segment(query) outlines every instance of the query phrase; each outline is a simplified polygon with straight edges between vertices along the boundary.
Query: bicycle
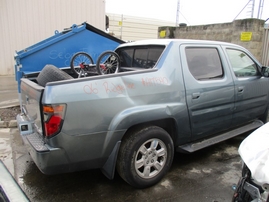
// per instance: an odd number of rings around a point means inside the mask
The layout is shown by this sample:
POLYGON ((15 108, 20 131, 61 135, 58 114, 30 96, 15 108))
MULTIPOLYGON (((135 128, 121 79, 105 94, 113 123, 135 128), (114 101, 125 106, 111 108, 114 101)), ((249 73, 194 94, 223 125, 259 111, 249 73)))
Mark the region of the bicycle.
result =
POLYGON ((119 72, 120 68, 120 58, 116 52, 112 51, 105 51, 98 57, 97 62, 95 65, 91 56, 85 52, 79 52, 74 55, 71 60, 70 65, 70 66, 74 73, 78 75, 78 79, 82 76, 86 77, 89 75, 99 75, 110 74, 119 72))

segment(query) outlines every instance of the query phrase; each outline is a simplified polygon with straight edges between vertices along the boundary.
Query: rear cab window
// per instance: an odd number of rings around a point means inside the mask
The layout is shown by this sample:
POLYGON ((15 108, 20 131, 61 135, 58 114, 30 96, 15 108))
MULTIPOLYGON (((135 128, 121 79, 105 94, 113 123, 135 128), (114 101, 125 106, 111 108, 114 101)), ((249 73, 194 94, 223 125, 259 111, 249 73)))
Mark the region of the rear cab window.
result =
POLYGON ((188 68, 193 77, 197 80, 204 80, 219 79, 223 78, 224 74, 224 73, 221 61, 219 54, 218 49, 214 47, 186 47, 185 49, 188 66, 188 68))
POLYGON ((124 71, 139 70, 150 69, 154 67, 159 59, 165 47, 166 46, 158 46, 154 45, 156 46, 143 46, 127 47, 121 48, 117 50, 116 51, 120 58, 120 65, 122 70, 124 71))

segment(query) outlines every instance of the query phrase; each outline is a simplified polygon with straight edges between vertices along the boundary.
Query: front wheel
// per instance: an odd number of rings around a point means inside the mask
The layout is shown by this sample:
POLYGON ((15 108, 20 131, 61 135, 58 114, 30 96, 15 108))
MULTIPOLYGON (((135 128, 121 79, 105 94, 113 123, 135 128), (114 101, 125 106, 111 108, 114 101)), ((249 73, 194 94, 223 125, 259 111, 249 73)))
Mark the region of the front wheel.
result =
POLYGON ((118 157, 117 164, 117 169, 120 176, 128 183, 133 186, 137 188, 145 188, 153 185, 159 182, 168 171, 169 170, 173 160, 174 152, 173 142, 170 136, 166 131, 161 128, 154 126, 149 127, 135 130, 129 132, 122 142, 118 157))

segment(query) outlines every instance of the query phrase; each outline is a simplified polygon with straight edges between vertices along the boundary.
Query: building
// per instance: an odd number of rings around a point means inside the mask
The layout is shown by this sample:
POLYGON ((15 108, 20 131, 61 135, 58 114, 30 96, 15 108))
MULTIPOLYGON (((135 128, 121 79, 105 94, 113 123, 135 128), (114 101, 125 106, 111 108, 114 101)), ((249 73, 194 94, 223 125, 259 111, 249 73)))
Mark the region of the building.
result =
POLYGON ((164 21, 152 19, 138 17, 123 15, 106 13, 108 14, 106 14, 109 18, 109 33, 112 35, 125 41, 133 41, 145 39, 154 39, 158 38, 158 27, 165 26, 175 26, 175 23, 171 22, 164 21))
POLYGON ((19 51, 54 35, 54 31, 57 30, 61 31, 65 28, 69 28, 74 24, 79 24, 86 22, 102 30, 105 30, 105 1, 101 0, 56 0, 0 0, 0 42, 1 46, 0 53, 0 75, 14 75, 14 55, 16 50, 19 51))
POLYGON ((137 17, 105 13, 105 0, 56 0, 58 1, 50 0, 0 0, 0 24, 1 28, 0 33, 0 42, 1 46, 0 53, 0 75, 14 75, 14 55, 16 51, 20 51, 54 35, 54 33, 57 29, 60 33, 65 28, 69 28, 74 24, 79 24, 86 22, 101 30, 106 30, 106 15, 109 17, 109 34, 126 41, 132 41, 144 39, 158 38, 158 27, 163 26, 174 26, 176 23, 162 21, 158 20, 141 18, 137 17))

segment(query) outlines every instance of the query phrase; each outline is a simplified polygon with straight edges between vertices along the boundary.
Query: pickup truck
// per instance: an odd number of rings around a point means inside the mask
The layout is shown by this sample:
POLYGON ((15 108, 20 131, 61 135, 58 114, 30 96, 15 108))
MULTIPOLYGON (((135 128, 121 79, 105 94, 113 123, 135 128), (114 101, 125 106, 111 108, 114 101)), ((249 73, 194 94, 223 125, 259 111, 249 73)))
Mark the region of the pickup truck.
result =
POLYGON ((269 98, 269 87, 268 68, 261 65, 247 49, 237 45, 223 42, 199 40, 165 39, 155 39, 132 42, 119 45, 114 51, 120 59, 120 67, 117 73, 86 76, 77 78, 65 69, 56 69, 64 73, 66 77, 57 79, 57 74, 39 72, 48 77, 54 78, 41 85, 38 81, 38 75, 32 75, 21 79, 22 107, 22 113, 17 116, 18 125, 21 136, 34 162, 41 171, 46 174, 53 174, 100 168, 106 177, 113 180, 115 169, 123 179, 132 186, 139 188, 149 187, 159 182, 168 171, 172 163, 175 151, 180 152, 194 152, 205 147, 215 144, 259 127, 267 121, 269 98))

